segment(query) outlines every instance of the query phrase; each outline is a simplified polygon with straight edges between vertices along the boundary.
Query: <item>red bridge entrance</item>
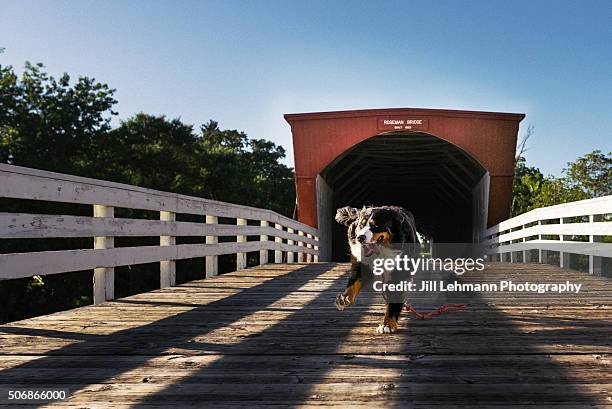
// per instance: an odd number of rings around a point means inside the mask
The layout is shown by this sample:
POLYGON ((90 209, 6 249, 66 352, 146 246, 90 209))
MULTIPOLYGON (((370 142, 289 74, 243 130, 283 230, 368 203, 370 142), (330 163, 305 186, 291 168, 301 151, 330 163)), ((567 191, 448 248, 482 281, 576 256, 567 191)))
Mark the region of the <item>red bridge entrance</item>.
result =
POLYGON ((358 207, 365 205, 394 204, 404 206, 415 214, 419 232, 439 242, 469 242, 486 227, 496 224, 509 217, 515 149, 519 124, 524 114, 424 109, 377 109, 373 110, 343 111, 284 115, 292 129, 294 149, 299 217, 300 221, 320 229, 320 260, 342 260, 345 255, 344 230, 332 222, 336 207, 348 205, 358 207))

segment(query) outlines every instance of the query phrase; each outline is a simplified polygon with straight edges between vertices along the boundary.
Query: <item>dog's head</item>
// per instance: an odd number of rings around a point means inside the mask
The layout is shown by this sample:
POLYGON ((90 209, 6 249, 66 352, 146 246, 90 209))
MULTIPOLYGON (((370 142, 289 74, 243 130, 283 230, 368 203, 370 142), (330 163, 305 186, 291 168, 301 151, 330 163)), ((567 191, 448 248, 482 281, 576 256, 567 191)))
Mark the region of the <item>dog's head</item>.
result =
POLYGON ((348 239, 352 254, 359 261, 361 258, 361 246, 363 246, 366 253, 374 249, 369 244, 388 246, 392 243, 412 243, 416 242, 416 238, 414 226, 414 220, 411 214, 402 208, 393 206, 383 207, 364 207, 361 210, 347 206, 337 210, 336 217, 336 221, 347 226, 348 226, 348 239))

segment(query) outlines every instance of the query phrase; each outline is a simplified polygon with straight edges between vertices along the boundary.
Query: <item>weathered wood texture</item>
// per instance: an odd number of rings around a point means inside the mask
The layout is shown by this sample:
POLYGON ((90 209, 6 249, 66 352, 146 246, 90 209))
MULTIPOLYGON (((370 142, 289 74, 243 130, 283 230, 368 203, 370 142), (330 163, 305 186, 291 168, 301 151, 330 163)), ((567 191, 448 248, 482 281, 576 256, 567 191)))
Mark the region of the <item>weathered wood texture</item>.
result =
POLYGON ((236 270, 244 269, 247 265, 247 252, 260 252, 260 264, 267 264, 267 251, 275 251, 275 262, 282 263, 283 253, 288 254, 287 259, 291 261, 296 251, 302 259, 305 252, 308 261, 317 260, 318 248, 316 229, 269 210, 209 200, 99 180, 8 165, 0 163, 0 197, 19 199, 93 205, 95 217, 12 213, 0 213, 0 239, 94 237, 94 249, 80 249, 0 254, 0 280, 94 269, 94 304, 114 298, 114 267, 137 264, 160 262, 160 288, 175 285, 176 260, 206 257, 206 277, 217 275, 219 255, 236 254, 236 270), (114 206, 159 211, 159 220, 113 218, 114 206), (159 246, 142 246, 114 248, 114 237, 124 237, 159 236, 159 246), (176 238, 185 236, 205 237, 206 244, 176 244, 176 238), (203 216, 202 222, 176 222, 177 213, 203 216), (236 225, 218 224, 218 217, 236 218, 236 225), (218 236, 236 236, 236 241, 219 243, 218 236), (257 236, 261 241, 248 241, 248 236, 257 236), (248 225, 249 220, 257 221, 259 225, 248 225))
POLYGON ((589 256, 589 273, 602 276, 602 257, 612 257, 612 243, 607 243, 603 240, 604 236, 612 235, 612 221, 606 217, 612 213, 612 195, 577 201, 535 209, 504 221, 486 230, 483 235, 483 243, 490 246, 490 253, 497 255, 502 262, 505 258, 515 262, 515 257, 513 253, 522 252, 524 262, 526 253, 530 250, 539 250, 539 262, 543 262, 547 251, 559 252, 560 266, 568 269, 570 265, 570 254, 580 254, 589 256), (589 242, 582 242, 581 236, 587 237, 589 242))
POLYGON ((415 296, 410 302, 419 306, 466 301, 469 308, 424 321, 403 314, 397 334, 377 335, 374 330, 383 314, 384 306, 372 296, 362 293, 357 304, 340 313, 333 306, 334 297, 344 286, 347 264, 316 264, 266 265, 70 311, 0 326, 0 391, 10 388, 54 387, 70 389, 70 400, 49 407, 93 408, 184 407, 231 407, 310 406, 452 408, 507 408, 519 406, 573 408, 612 406, 612 311, 610 307, 612 284, 609 279, 565 271, 546 265, 492 263, 485 272, 463 277, 464 282, 496 282, 507 279, 517 282, 572 282, 584 284, 580 294, 539 294, 479 293, 468 296, 451 293, 435 300, 415 296))
POLYGON ((136 186, 39 170, 35 169, 4 164, 0 164, 0 196, 5 197, 56 202, 102 205, 118 207, 200 215, 212 215, 220 217, 240 218, 260 220, 266 220, 316 235, 316 229, 290 219, 275 212, 268 210, 149 189, 136 186))

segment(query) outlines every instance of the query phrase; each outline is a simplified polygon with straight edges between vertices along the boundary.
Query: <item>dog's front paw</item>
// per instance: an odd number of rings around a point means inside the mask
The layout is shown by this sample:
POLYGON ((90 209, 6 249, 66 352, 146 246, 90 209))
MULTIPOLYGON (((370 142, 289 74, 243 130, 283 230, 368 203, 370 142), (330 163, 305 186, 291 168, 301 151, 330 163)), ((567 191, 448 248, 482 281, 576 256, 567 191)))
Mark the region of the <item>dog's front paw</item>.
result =
POLYGON ((376 328, 376 332, 380 334, 384 334, 393 333, 396 331, 398 326, 397 321, 389 319, 390 320, 386 320, 376 328))
POLYGON ((392 333, 395 332, 395 329, 387 325, 383 324, 382 324, 377 327, 376 332, 380 334, 392 333))
POLYGON ((338 310, 341 311, 348 307, 351 303, 348 297, 342 293, 339 293, 336 297, 335 301, 335 305, 338 310))

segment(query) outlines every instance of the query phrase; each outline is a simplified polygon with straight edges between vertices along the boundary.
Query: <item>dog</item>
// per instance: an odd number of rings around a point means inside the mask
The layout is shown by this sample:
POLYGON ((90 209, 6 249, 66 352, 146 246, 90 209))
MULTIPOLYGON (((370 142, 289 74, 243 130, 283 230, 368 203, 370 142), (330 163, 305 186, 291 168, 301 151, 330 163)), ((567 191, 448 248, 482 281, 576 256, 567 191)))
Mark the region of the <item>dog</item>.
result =
MULTIPOLYGON (((335 218, 337 222, 348 227, 348 240, 351 256, 351 268, 348 282, 345 291, 337 295, 335 305, 338 310, 343 310, 352 304, 362 288, 362 255, 368 257, 373 254, 378 246, 388 247, 392 244, 418 244, 414 215, 402 207, 396 206, 365 207, 360 210, 352 207, 347 206, 338 209, 335 218)), ((398 322, 404 303, 387 303, 385 315, 382 321, 375 331, 381 334, 396 332, 398 326, 398 322)))

